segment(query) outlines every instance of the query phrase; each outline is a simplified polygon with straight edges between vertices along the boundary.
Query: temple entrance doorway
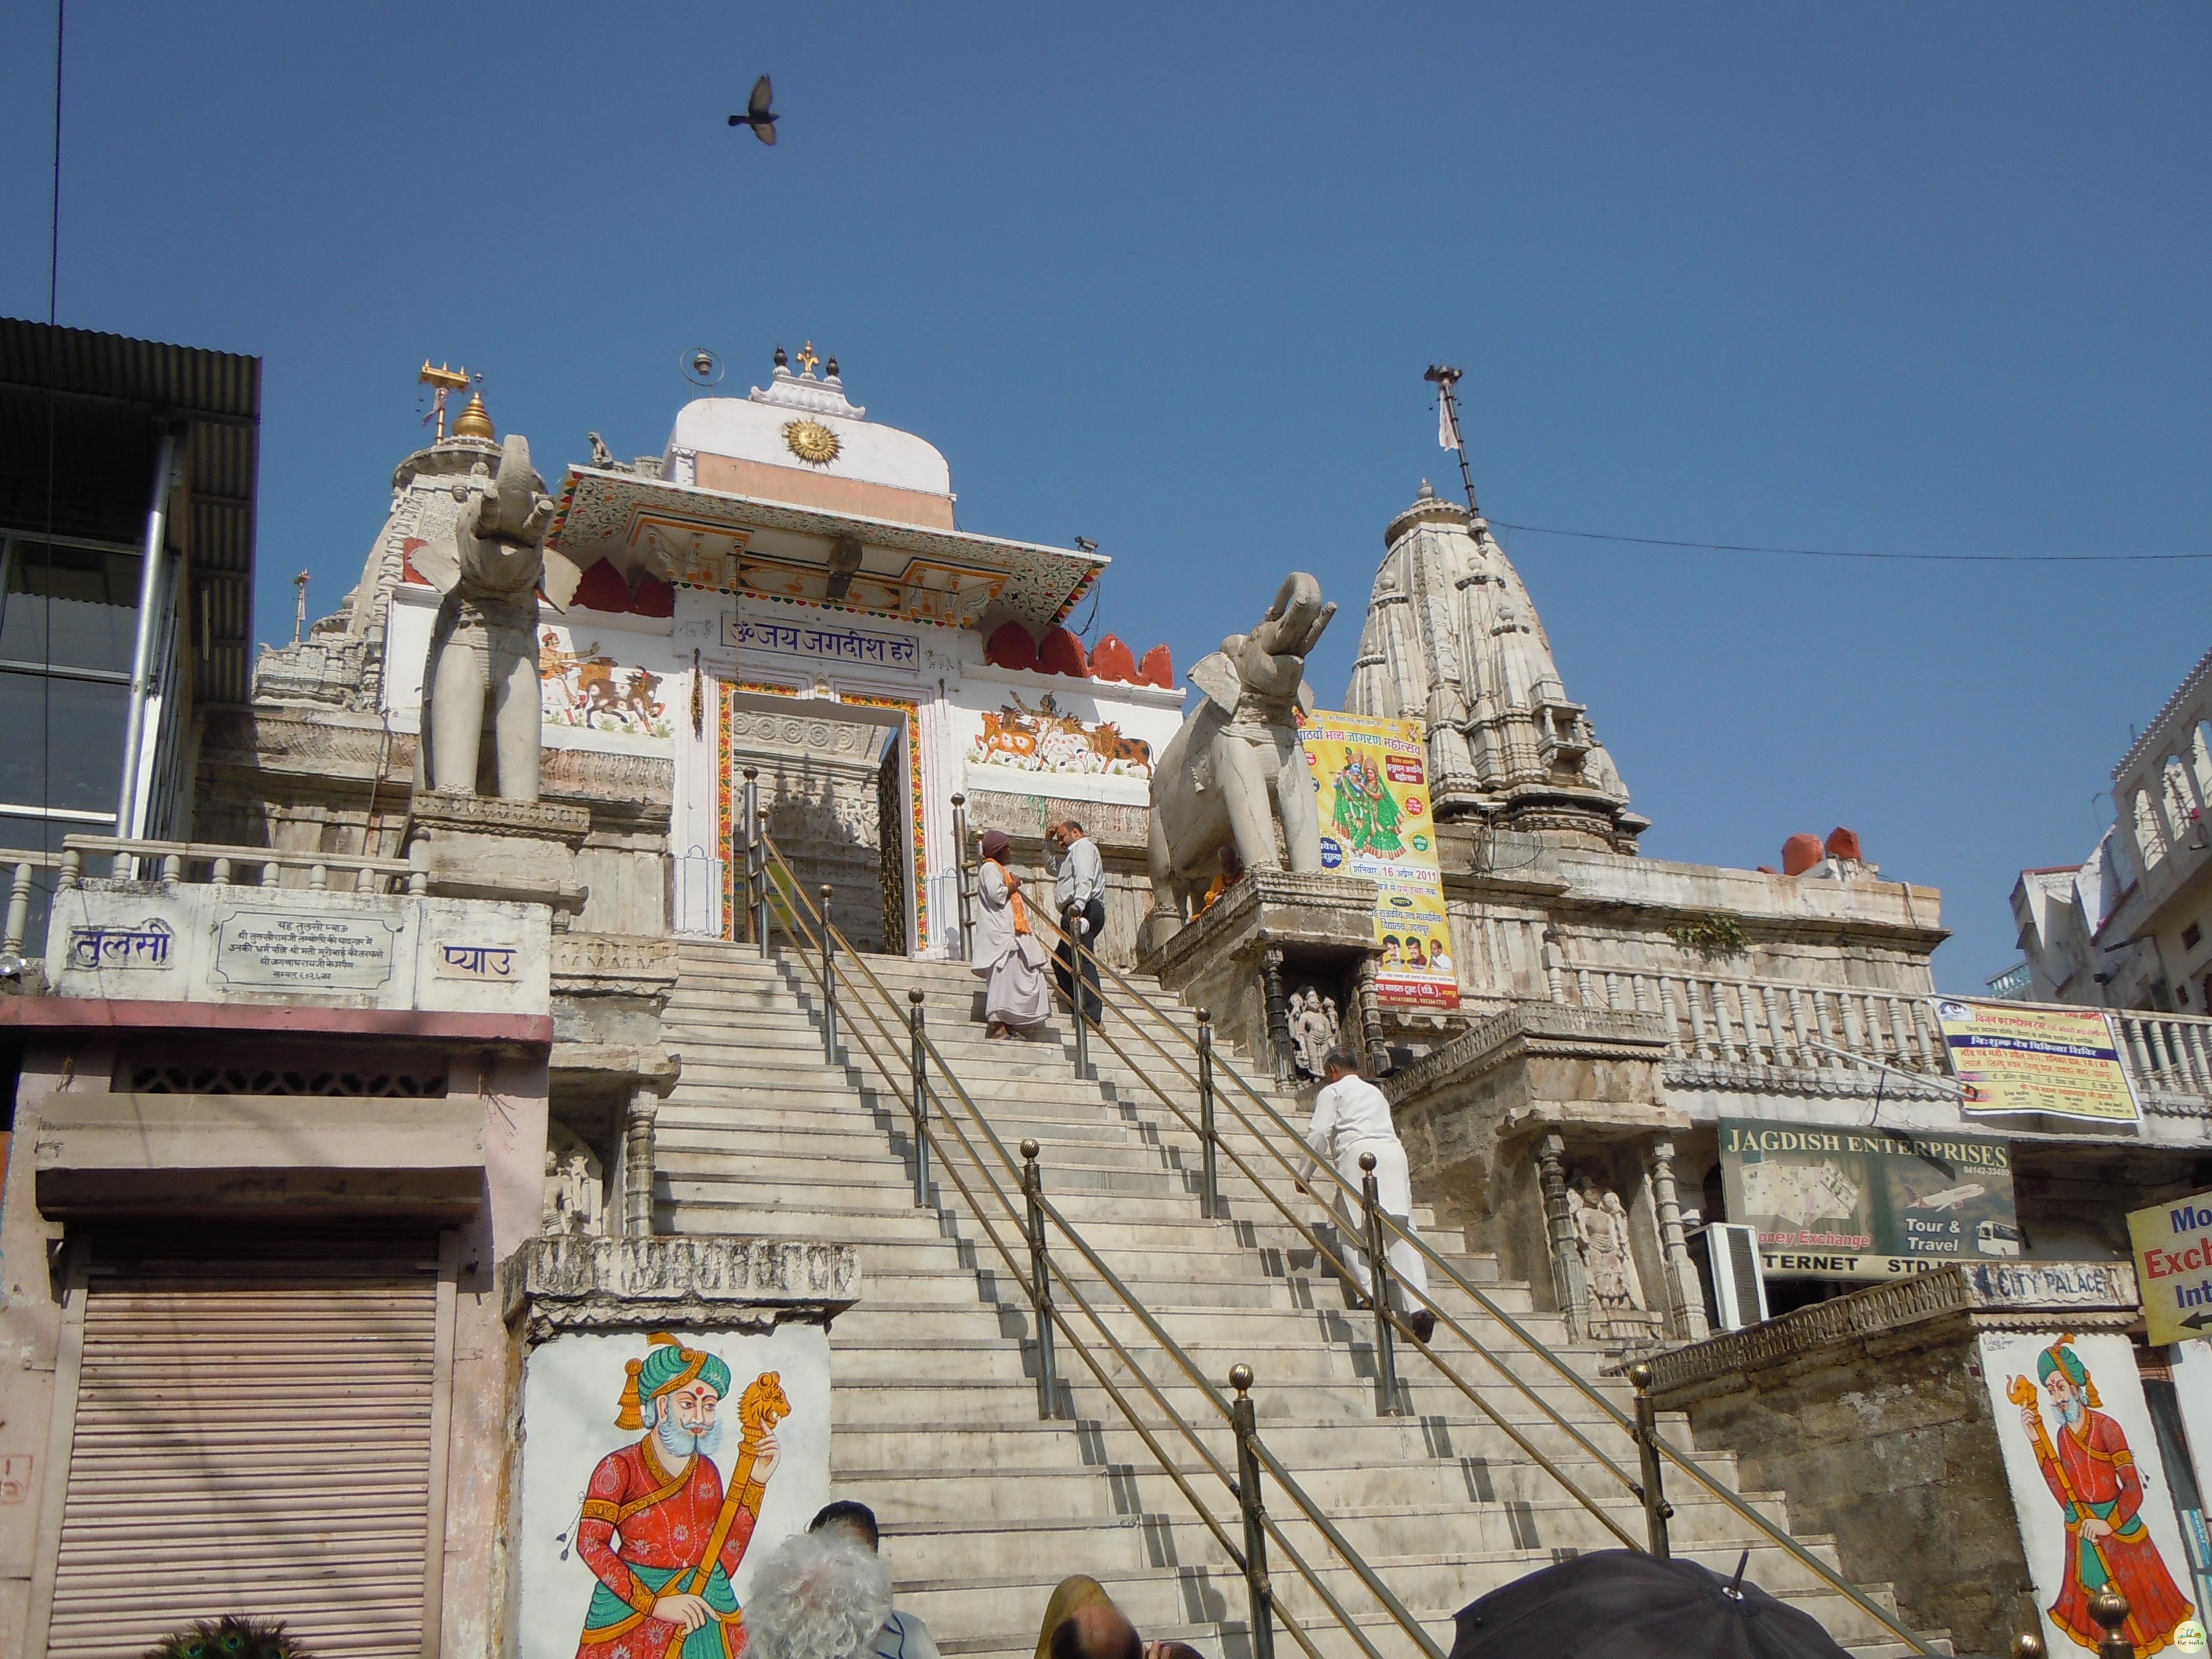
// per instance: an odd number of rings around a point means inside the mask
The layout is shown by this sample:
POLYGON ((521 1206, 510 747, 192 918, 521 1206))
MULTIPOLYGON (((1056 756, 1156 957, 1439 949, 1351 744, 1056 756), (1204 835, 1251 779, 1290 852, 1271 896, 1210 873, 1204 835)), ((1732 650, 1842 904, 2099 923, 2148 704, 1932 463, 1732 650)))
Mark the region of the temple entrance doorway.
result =
POLYGON ((906 714, 901 709, 840 702, 825 697, 799 699, 748 692, 732 692, 728 715, 730 775, 732 781, 732 868, 742 868, 742 839, 737 823, 744 768, 759 767, 760 802, 767 813, 769 834, 812 898, 830 885, 831 919, 856 949, 910 955, 914 935, 911 829, 915 818, 906 714))

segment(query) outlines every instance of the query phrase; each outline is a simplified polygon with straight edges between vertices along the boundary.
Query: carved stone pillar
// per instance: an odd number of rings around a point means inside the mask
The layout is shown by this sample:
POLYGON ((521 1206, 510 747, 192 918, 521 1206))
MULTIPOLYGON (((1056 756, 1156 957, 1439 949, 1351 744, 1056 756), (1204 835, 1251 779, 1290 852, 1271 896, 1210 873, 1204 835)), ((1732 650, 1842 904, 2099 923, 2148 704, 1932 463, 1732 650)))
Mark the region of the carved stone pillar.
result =
POLYGON ((1647 1158, 1666 1289, 1669 1334, 1679 1340, 1698 1340, 1710 1334, 1704 1310, 1702 1290, 1686 1243, 1673 1164, 1674 1152, 1671 1139, 1662 1136, 1650 1144, 1647 1158))
POLYGON ((1555 931, 1547 927, 1542 937, 1541 952, 1549 997, 1553 1003, 1565 1003, 1566 1000, 1565 986, 1565 958, 1555 931))
POLYGON ((1540 1145, 1538 1157, 1540 1177, 1548 1232, 1553 1287, 1570 1342, 1581 1340, 1588 1329, 1588 1291, 1581 1249, 1569 1203, 1563 1164, 1565 1140, 1556 1133, 1546 1133, 1540 1145))
POLYGON ((653 1234, 654 1170, 654 1128, 660 1097, 651 1086, 641 1086, 632 1091, 624 1122, 623 1232, 625 1237, 640 1237, 653 1234))
POLYGON ((1265 1000, 1276 1079, 1279 1082, 1296 1078, 1294 1048, 1289 1023, 1287 998, 1283 981, 1284 953, 1280 949, 1268 947, 1261 957, 1265 1000))
POLYGON ((1382 1077, 1389 1070, 1388 1049, 1384 1041, 1375 957, 1362 957, 1356 973, 1356 991, 1366 1074, 1370 1077, 1382 1077))

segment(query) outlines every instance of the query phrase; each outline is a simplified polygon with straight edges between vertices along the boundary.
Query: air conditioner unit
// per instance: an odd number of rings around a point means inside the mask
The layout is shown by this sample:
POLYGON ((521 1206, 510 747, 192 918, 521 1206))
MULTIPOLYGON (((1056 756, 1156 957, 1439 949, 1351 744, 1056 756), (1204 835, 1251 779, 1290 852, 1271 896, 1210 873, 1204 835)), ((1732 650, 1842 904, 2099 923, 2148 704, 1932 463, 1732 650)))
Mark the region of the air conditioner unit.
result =
POLYGON ((1712 1223, 1692 1235, 1690 1242, 1704 1291, 1707 1321, 1715 1330, 1740 1328, 1770 1318, 1757 1229, 1747 1226, 1712 1223))

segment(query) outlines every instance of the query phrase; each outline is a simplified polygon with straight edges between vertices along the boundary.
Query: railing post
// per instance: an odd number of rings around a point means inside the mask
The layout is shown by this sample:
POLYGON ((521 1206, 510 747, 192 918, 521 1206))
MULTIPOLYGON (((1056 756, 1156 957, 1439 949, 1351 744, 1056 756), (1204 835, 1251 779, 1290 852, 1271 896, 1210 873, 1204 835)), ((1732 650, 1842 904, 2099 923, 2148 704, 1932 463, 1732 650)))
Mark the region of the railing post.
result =
POLYGON ((761 957, 765 959, 769 951, 770 918, 769 858, 766 839, 766 809, 757 809, 752 819, 756 850, 749 855, 756 864, 756 876, 752 885, 753 901, 756 907, 754 922, 761 957))
POLYGON ((1395 1333, 1390 1323, 1391 1282, 1379 1196, 1376 1154, 1365 1152, 1360 1155, 1364 1247, 1368 1260, 1370 1298, 1375 1316, 1376 1396, 1377 1416, 1394 1416, 1401 1413, 1395 1352, 1395 1333))
POLYGON ((925 1039, 925 992, 918 987, 909 989, 911 1044, 910 1059, 913 1123, 915 1147, 915 1202, 917 1207, 927 1206, 929 1181, 925 1039))
POLYGON ((832 886, 825 883, 819 887, 821 929, 822 977, 824 997, 823 1028, 825 1061, 835 1065, 837 1035, 837 1007, 834 937, 830 921, 832 886))
POLYGON ((742 823, 745 832, 744 852, 744 882, 745 926, 754 945, 765 956, 767 946, 764 930, 760 926, 762 907, 757 890, 763 876, 759 828, 760 824, 758 766, 743 768, 742 823))
POLYGON ((2124 1629, 2131 1611, 2125 1595, 2108 1587, 2091 1595, 2087 1607, 2093 1619, 2104 1628, 2104 1635, 2097 1648, 2098 1659, 2131 1659, 2136 1649, 2124 1629))
POLYGON ((1273 1659, 1271 1593, 1267 1567, 1266 1533, 1257 1450, 1256 1410, 1248 1394, 1255 1377, 1249 1365, 1240 1363, 1231 1369, 1230 1382, 1237 1395, 1231 1407, 1232 1428, 1237 1443, 1237 1496, 1242 1516, 1249 1603, 1250 1659, 1273 1659))
POLYGON ((960 933, 959 949, 963 957, 970 953, 973 944, 972 923, 973 873, 969 860, 968 841, 968 820, 964 793, 955 793, 950 799, 953 810, 954 856, 957 914, 960 933))
POLYGON ((62 860, 61 872, 57 883, 58 890, 69 890, 78 887, 81 879, 82 852, 76 848, 65 848, 62 860))
POLYGON ((27 862, 19 862, 15 866, 3 933, 0 931, 0 954, 20 955, 27 927, 30 898, 33 888, 33 866, 27 862))
POLYGON ((1660 1559, 1669 1559, 1668 1521, 1674 1510, 1663 1497, 1662 1469, 1656 1441, 1656 1407, 1649 1392, 1654 1376, 1650 1364, 1639 1362, 1629 1367, 1626 1375, 1635 1390, 1635 1437, 1638 1449, 1643 1503, 1645 1510, 1650 1553, 1660 1559))
POLYGON ((1212 1057, 1212 1036, 1210 1010, 1201 1007, 1196 1011, 1201 1148, 1201 1213, 1207 1219, 1225 1218, 1218 1188, 1218 1146, 1215 1117, 1216 1107, 1212 1057))
POLYGON ((1037 1161, 1040 1144, 1032 1138, 1023 1141, 1020 1148, 1024 1163, 1022 1182, 1027 1212, 1026 1222, 1031 1260, 1031 1300, 1037 1335, 1037 1387, 1040 1419, 1049 1419, 1056 1415, 1056 1382, 1052 1303, 1045 1219, 1042 1201, 1042 1180, 1037 1161))

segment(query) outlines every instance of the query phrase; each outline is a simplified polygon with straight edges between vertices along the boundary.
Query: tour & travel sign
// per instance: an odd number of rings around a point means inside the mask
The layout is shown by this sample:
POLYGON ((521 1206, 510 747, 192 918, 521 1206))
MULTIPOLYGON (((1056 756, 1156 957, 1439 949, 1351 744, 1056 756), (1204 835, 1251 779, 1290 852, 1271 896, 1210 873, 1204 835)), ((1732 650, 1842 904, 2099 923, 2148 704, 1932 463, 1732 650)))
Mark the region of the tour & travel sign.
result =
POLYGON ((2015 1214, 2009 1142, 1995 1137, 1827 1128, 1724 1118, 1718 1127, 1728 1219, 1759 1231, 1765 1274, 1771 1279, 1881 1280, 1931 1270, 1948 1263, 2019 1256, 2021 1244, 2015 1214))

